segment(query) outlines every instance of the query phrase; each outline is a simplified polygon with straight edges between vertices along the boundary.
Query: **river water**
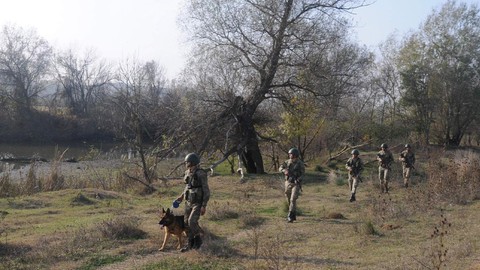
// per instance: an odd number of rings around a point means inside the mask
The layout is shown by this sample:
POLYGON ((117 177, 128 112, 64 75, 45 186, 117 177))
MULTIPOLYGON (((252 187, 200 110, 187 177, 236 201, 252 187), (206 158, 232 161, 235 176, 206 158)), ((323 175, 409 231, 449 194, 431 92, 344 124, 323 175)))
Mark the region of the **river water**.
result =
POLYGON ((28 144, 24 143, 20 144, 12 144, 0 143, 0 158, 29 158, 36 157, 51 160, 55 157, 56 152, 61 155, 65 150, 64 159, 70 158, 79 159, 90 154, 99 154, 116 153, 120 155, 124 153, 122 145, 113 143, 98 143, 92 144, 79 142, 81 143, 44 144, 28 144))

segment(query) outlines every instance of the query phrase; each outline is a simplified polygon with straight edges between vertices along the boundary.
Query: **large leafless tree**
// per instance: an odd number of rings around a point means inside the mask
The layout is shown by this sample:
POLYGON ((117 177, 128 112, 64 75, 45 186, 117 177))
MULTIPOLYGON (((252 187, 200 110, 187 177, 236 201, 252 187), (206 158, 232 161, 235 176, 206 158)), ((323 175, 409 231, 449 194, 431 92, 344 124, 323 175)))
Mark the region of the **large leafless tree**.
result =
POLYGON ((215 0, 190 0, 187 4, 184 18, 191 37, 195 44, 194 57, 191 65, 195 70, 192 84, 200 91, 204 91, 208 101, 219 109, 217 116, 211 119, 210 128, 223 124, 229 141, 224 158, 237 152, 249 173, 264 173, 264 166, 258 140, 263 136, 256 131, 256 112, 266 99, 277 99, 288 103, 288 98, 296 91, 306 91, 315 96, 332 95, 341 83, 349 83, 348 80, 337 80, 333 84, 332 76, 341 77, 335 71, 334 66, 327 67, 323 65, 328 56, 332 57, 330 48, 346 35, 348 23, 340 16, 342 11, 348 11, 363 5, 365 1, 345 0, 234 0, 229 1, 215 0), (325 53, 325 58, 316 57, 325 53))

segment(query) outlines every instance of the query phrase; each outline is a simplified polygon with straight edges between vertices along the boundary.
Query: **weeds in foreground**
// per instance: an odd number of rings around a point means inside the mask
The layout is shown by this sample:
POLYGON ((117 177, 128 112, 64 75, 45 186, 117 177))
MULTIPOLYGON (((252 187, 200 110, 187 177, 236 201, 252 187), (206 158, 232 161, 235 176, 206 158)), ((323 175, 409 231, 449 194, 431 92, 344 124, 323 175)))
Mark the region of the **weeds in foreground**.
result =
POLYGON ((35 161, 30 164, 30 166, 29 171, 28 171, 25 184, 24 187, 24 193, 28 195, 30 195, 41 191, 42 189, 41 181, 36 177, 36 163, 35 161))
POLYGON ((0 177, 0 197, 12 197, 17 195, 18 193, 17 187, 14 183, 13 185, 10 175, 7 173, 0 177))
POLYGON ((298 242, 294 239, 291 239, 290 236, 295 238, 297 235, 292 235, 286 232, 287 230, 286 228, 282 229, 275 230, 276 234, 269 236, 267 235, 265 239, 259 249, 261 256, 269 267, 268 269, 273 269, 277 270, 282 269, 296 269, 299 262, 299 255, 292 249, 293 243, 298 242))
POLYGON ((64 150, 61 154, 58 150, 59 149, 55 149, 55 156, 52 162, 50 174, 45 181, 44 187, 45 191, 51 191, 60 190, 66 188, 65 183, 65 177, 62 175, 61 170, 61 165, 63 161, 63 158, 68 149, 64 150))
POLYGON ((451 227, 451 223, 447 219, 444 214, 442 209, 441 216, 440 214, 441 219, 438 224, 434 226, 434 229, 430 237, 431 241, 431 252, 430 257, 433 268, 438 270, 446 268, 446 264, 448 249, 445 244, 445 237, 447 236, 449 228, 451 227))
MULTIPOLYGON (((0 238, 1 238, 3 234, 4 234, 6 230, 2 224, 3 219, 9 214, 7 211, 2 211, 4 210, 0 211, 0 238)), ((0 240, 0 244, 1 246, 1 242, 0 240)))

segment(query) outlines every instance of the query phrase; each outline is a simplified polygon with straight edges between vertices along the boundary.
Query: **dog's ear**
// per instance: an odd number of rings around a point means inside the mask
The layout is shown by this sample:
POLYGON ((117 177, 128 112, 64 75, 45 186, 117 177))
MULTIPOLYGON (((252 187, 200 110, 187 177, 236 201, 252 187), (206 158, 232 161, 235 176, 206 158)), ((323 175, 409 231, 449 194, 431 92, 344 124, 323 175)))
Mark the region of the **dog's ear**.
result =
POLYGON ((166 213, 169 214, 170 214, 170 209, 168 207, 166 213))
POLYGON ((162 208, 162 213, 166 213, 164 208, 162 208))

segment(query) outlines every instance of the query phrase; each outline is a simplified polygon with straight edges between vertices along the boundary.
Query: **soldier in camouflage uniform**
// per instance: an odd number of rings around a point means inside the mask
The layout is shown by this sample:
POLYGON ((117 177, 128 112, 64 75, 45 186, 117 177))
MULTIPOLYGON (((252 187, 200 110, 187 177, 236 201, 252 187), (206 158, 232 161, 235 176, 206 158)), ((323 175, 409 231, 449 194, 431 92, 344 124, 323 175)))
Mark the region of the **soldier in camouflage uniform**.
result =
POLYGON ((208 179, 207 172, 199 167, 200 159, 198 155, 194 153, 190 153, 185 158, 186 169, 184 179, 186 186, 183 192, 176 200, 180 202, 184 200, 186 201, 185 208, 185 223, 188 227, 188 243, 181 251, 183 252, 192 249, 198 249, 202 244, 202 239, 201 239, 199 222, 200 216, 205 214, 208 201, 210 197, 210 192, 208 184, 208 179))
POLYGON ((391 165, 394 160, 392 153, 388 150, 388 145, 384 143, 381 146, 381 150, 379 151, 377 155, 377 159, 379 163, 379 179, 382 193, 384 192, 388 193, 388 183, 390 176, 391 169, 391 165))
POLYGON ((403 172, 404 188, 408 188, 411 171, 412 170, 414 169, 415 159, 415 155, 412 151, 411 148, 412 147, 408 144, 405 145, 405 150, 400 153, 400 155, 399 159, 402 163, 403 172))
POLYGON ((303 162, 299 159, 300 151, 296 148, 291 148, 288 153, 289 155, 289 160, 285 161, 280 167, 279 171, 284 173, 285 177, 285 194, 289 207, 289 211, 287 219, 288 222, 292 222, 296 220, 296 202, 299 195, 304 174, 305 174, 305 166, 303 162))
POLYGON ((355 196, 359 181, 361 181, 360 176, 360 174, 363 169, 363 165, 362 161, 359 156, 360 152, 356 149, 355 149, 351 152, 352 156, 352 157, 348 159, 346 164, 346 168, 348 171, 348 180, 349 188, 351 192, 350 202, 352 202, 356 201, 356 200, 355 196))

